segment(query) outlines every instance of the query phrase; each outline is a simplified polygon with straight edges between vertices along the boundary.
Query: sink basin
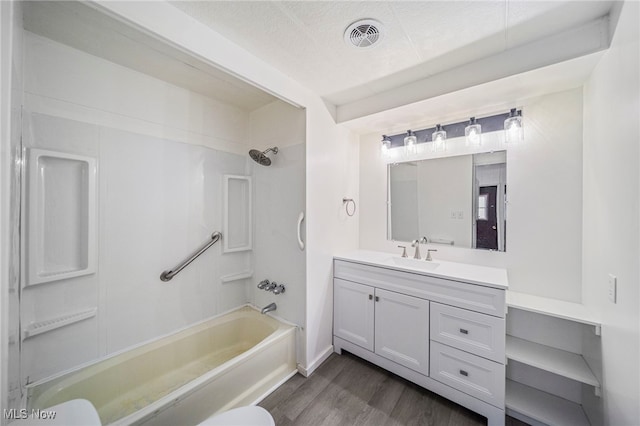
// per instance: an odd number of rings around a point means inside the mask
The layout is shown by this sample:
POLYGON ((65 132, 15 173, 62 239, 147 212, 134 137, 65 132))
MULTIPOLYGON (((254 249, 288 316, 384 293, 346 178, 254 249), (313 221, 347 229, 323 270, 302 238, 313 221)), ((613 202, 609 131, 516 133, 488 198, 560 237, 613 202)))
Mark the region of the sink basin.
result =
POLYGON ((388 262, 395 265, 428 271, 432 271, 436 269, 440 264, 436 262, 430 261, 420 260, 411 258, 395 257, 388 258, 388 262))

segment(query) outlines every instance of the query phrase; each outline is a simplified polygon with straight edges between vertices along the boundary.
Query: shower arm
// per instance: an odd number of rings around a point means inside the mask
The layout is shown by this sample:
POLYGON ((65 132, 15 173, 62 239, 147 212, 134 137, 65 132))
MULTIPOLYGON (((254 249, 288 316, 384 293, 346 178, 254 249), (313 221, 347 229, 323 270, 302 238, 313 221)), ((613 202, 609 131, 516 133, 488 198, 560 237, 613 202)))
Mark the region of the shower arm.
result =
POLYGON ((160 276, 161 281, 165 282, 169 281, 208 249, 216 243, 222 236, 221 232, 216 231, 211 235, 211 240, 204 245, 197 251, 192 254, 185 260, 174 268, 169 270, 163 271, 160 276))

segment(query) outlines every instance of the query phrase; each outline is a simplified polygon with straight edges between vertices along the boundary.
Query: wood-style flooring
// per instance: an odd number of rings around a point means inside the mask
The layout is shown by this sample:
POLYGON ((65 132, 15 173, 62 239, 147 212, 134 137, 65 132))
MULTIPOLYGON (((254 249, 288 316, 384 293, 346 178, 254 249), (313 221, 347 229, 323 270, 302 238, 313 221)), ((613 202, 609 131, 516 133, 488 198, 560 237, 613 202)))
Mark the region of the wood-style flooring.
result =
MULTIPOLYGON (((259 404, 271 413, 277 426, 302 425, 314 426, 319 425, 331 426, 340 425, 381 425, 390 426, 411 425, 466 426, 487 425, 485 418, 433 393, 344 351, 342 355, 332 354, 308 379, 297 373, 259 404)), ((520 426, 525 424, 507 416, 507 426, 520 426)))

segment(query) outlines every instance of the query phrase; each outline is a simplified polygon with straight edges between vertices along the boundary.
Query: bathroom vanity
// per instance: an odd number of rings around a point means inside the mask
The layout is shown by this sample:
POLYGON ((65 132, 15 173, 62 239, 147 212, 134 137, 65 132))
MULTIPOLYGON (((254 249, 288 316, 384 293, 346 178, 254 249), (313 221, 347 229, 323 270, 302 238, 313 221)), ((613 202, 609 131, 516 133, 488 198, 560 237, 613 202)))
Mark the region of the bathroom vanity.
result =
POLYGON ((348 351, 488 418, 489 425, 503 425, 505 420, 505 325, 507 277, 506 270, 451 262, 419 260, 370 251, 359 251, 334 257, 334 312, 333 337, 335 352, 348 351))

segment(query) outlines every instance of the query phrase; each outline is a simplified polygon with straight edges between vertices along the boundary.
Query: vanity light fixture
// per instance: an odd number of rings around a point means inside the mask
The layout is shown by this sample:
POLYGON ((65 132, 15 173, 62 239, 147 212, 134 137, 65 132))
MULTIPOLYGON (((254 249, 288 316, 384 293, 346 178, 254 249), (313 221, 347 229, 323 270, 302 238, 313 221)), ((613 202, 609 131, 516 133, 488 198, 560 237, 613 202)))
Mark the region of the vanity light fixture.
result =
POLYGON ((465 138, 465 146, 475 148, 485 143, 497 143, 514 142, 523 140, 523 113, 521 109, 514 108, 510 111, 482 117, 472 117, 468 120, 446 123, 446 132, 442 124, 432 127, 415 130, 409 130, 405 133, 386 135, 382 137, 382 154, 381 158, 387 161, 398 160, 402 157, 408 160, 420 153, 426 154, 427 150, 435 152, 447 150, 447 143, 457 143, 458 139, 465 138), (505 139, 494 137, 505 132, 505 139), (431 145, 424 145, 419 150, 419 145, 427 142, 431 145), (404 150, 396 150, 391 148, 398 148, 404 146, 404 150), (402 152, 397 159, 398 151, 402 152), (451 138, 454 142, 447 141, 451 138))
POLYGON ((407 155, 417 154, 417 138, 415 134, 412 130, 407 130, 407 135, 404 139, 405 153, 407 155))
POLYGON ((519 142, 522 138, 522 111, 515 108, 510 109, 509 117, 504 121, 505 137, 505 142, 510 143, 515 142, 519 142))
POLYGON ((391 140, 387 135, 383 135, 382 139, 381 150, 381 157, 385 159, 390 158, 391 152, 390 154, 391 144, 391 140))
POLYGON ((465 127, 465 131, 466 143, 468 145, 476 145, 476 146, 481 144, 481 125, 477 123, 477 122, 475 117, 470 117, 469 125, 465 127))
POLYGON ((432 135, 433 151, 442 151, 446 150, 446 140, 447 134, 440 124, 437 124, 435 130, 432 135))

